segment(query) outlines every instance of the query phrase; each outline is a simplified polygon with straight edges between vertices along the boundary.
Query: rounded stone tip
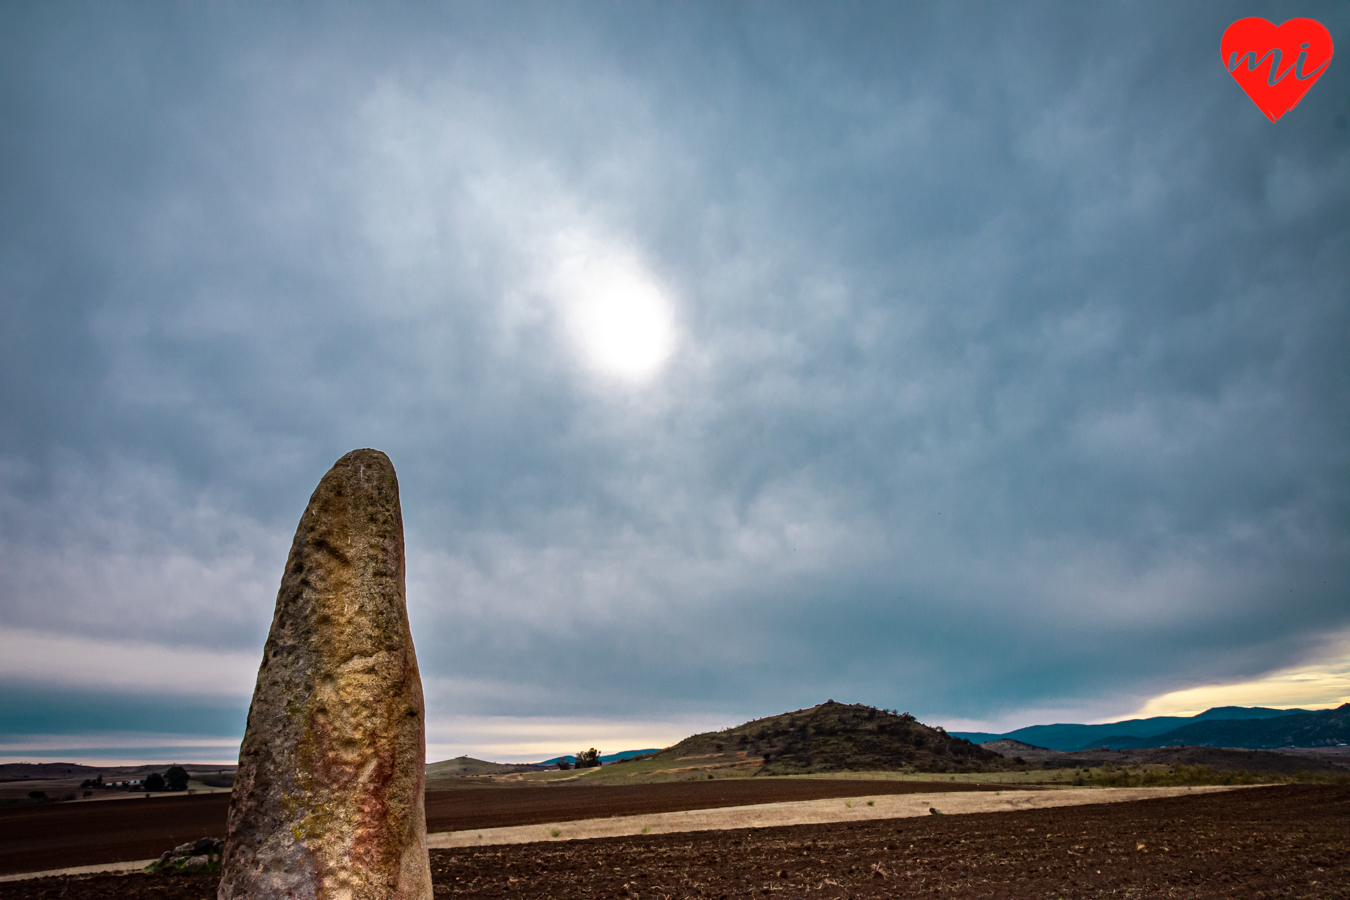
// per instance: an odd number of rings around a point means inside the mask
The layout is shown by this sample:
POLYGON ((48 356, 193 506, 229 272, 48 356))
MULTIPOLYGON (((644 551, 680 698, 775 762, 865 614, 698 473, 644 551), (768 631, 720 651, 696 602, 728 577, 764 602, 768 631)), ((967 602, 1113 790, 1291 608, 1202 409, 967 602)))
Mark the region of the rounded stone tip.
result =
POLYGON ((348 461, 368 462, 372 464, 384 464, 393 467, 389 457, 382 451, 372 448, 362 448, 353 450, 341 457, 335 465, 348 461))
POLYGON ((384 495, 384 502, 398 503, 398 480, 393 464, 385 453, 377 449, 365 448, 351 451, 336 461, 320 481, 312 500, 333 492, 346 495, 363 495, 372 493, 384 495))
POLYGON ((383 452, 377 449, 365 448, 350 451, 334 463, 329 474, 344 470, 357 469, 369 469, 382 470, 386 469, 392 473, 394 468, 390 458, 383 452))

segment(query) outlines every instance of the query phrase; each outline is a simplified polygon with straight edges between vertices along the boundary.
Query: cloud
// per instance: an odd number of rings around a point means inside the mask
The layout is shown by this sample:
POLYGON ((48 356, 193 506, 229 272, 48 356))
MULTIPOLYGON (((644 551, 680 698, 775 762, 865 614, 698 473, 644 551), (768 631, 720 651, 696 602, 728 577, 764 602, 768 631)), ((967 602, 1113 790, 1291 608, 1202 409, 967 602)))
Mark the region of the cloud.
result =
POLYGON ((104 766, 185 763, 234 765, 238 757, 239 739, 205 739, 194 734, 142 733, 117 731, 70 735, 23 735, 21 740, 0 741, 0 763, 66 762, 87 765, 104 766))
POLYGON ((7 683, 28 682, 57 687, 89 687, 104 691, 151 693, 168 697, 176 695, 249 697, 258 666, 259 654, 211 651, 196 647, 171 647, 143 641, 102 640, 8 628, 0 633, 0 679, 7 683))
MULTIPOLYGON (((290 536, 249 514, 232 508, 218 494, 186 484, 168 468, 118 457, 99 466, 66 451, 40 475, 43 486, 37 498, 27 494, 26 474, 19 466, 0 472, 0 508, 11 523, 23 523, 0 534, 0 569, 4 574, 4 626, 0 639, 23 644, 16 635, 28 632, 91 642, 90 647, 165 646, 165 652, 196 646, 211 656, 213 650, 259 654, 290 536)), ((110 672, 110 679, 136 678, 133 659, 125 672, 110 672)), ((303 492, 295 491, 293 501, 303 505, 303 492)), ((23 668, 15 665, 6 671, 17 675, 23 668)))
MULTIPOLYGON (((409 606, 433 717, 462 724, 499 717, 590 722, 728 722, 833 698, 869 702, 941 720, 993 721, 1011 709, 1099 718, 1199 684, 1240 683, 1300 662, 1347 626, 1350 400, 1344 392, 1350 150, 1337 126, 1347 75, 1332 67, 1293 113, 1272 128, 1214 59, 1222 10, 1025 7, 1013 10, 817 8, 527 6, 524 11, 412 5, 322 12, 203 10, 172 20, 112 7, 73 23, 51 10, 0 14, 0 246, 0 628, 54 651, 5 671, 26 685, 100 685, 107 662, 126 691, 153 691, 189 653, 213 661, 196 684, 250 684, 291 534, 312 488, 332 461, 356 446, 383 448, 399 468, 409 548, 409 606)), ((1343 8, 1310 9, 1338 34, 1343 8)))
POLYGON ((636 717, 615 720, 589 717, 504 717, 450 717, 428 722, 427 757, 430 762, 466 755, 479 759, 502 762, 537 762, 557 756, 574 754, 578 749, 597 747, 604 753, 630 749, 665 748, 690 735, 738 723, 707 724, 711 719, 644 720, 636 717))

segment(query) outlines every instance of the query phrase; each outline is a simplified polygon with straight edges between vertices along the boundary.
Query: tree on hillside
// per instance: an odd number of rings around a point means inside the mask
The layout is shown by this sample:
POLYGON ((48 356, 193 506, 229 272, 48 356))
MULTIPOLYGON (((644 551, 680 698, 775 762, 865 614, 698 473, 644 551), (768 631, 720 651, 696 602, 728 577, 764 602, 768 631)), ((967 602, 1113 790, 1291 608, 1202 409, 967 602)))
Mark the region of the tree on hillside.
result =
POLYGON ((145 780, 144 787, 147 792, 158 791, 163 791, 165 788, 165 781, 162 775, 158 773, 151 773, 145 780))
POLYGON ((187 790, 189 777, 185 769, 180 766, 173 766, 166 771, 163 776, 167 791, 183 791, 187 790))
POLYGON ((602 764, 599 759, 600 751, 595 748, 590 748, 589 750, 579 751, 576 755, 576 761, 575 765, 578 769, 598 767, 602 764))

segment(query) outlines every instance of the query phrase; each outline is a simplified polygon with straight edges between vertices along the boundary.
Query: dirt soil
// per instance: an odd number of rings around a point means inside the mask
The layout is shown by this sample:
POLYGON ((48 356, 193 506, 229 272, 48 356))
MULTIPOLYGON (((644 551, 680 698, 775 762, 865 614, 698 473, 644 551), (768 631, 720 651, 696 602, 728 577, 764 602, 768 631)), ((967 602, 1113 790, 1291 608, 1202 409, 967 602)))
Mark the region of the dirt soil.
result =
MULTIPOLYGON (((1116 804, 829 825, 805 825, 738 831, 601 839, 560 845, 532 844, 431 852, 436 896, 462 900, 521 898, 664 900, 671 898, 890 898, 894 897, 1029 898, 1350 898, 1350 788, 1338 786, 1283 786, 1116 804)), ((0 899, 105 898, 112 900, 200 900, 215 893, 215 876, 148 877, 102 875, 0 883, 0 899)))
POLYGON ((1254 789, 1246 787, 1204 786, 1200 787, 1092 788, 1065 790, 1024 790, 902 794, 814 800, 556 822, 547 824, 479 829, 429 835, 428 848, 438 849, 629 836, 817 824, 844 824, 867 820, 1010 811, 1125 802, 1203 792, 1254 789))
POLYGON ((1297 755, 1287 751, 1278 751, 1197 747, 1179 747, 1119 750, 1100 749, 1066 752, 1026 747, 1014 749, 991 748, 1009 758, 1019 757, 1035 766, 1048 769, 1085 768, 1113 765, 1119 768, 1148 765, 1203 765, 1221 772, 1244 771, 1293 776, 1302 771, 1315 774, 1336 775, 1350 775, 1349 758, 1333 753, 1304 752, 1297 755))
POLYGON ((609 786, 561 786, 469 790, 457 792, 429 792, 427 796, 428 833, 548 823, 565 820, 593 819, 785 802, 875 795, 982 790, 1009 790, 1008 785, 974 785, 955 782, 767 779, 736 779, 609 786))
MULTIPOLYGON (((478 787, 428 793, 426 802, 428 833, 722 807, 879 794, 969 790, 974 786, 951 782, 941 783, 847 780, 731 779, 714 781, 605 786, 478 787)), ((153 858, 178 844, 205 836, 224 837, 230 796, 226 794, 131 799, 114 803, 72 802, 0 809, 0 875, 153 858)))

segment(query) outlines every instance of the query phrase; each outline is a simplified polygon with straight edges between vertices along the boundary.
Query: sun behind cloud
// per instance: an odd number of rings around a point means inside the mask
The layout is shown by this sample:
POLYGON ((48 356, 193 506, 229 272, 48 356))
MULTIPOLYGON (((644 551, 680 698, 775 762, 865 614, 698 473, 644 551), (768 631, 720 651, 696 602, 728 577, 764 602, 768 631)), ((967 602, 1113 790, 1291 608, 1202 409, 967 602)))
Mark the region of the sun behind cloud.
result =
POLYGON ((675 347, 675 330, 672 305, 666 293, 636 256, 620 246, 608 245, 586 237, 569 236, 560 242, 562 249, 552 277, 551 291, 559 305, 567 333, 588 368, 631 384, 645 383, 665 366, 675 347))

